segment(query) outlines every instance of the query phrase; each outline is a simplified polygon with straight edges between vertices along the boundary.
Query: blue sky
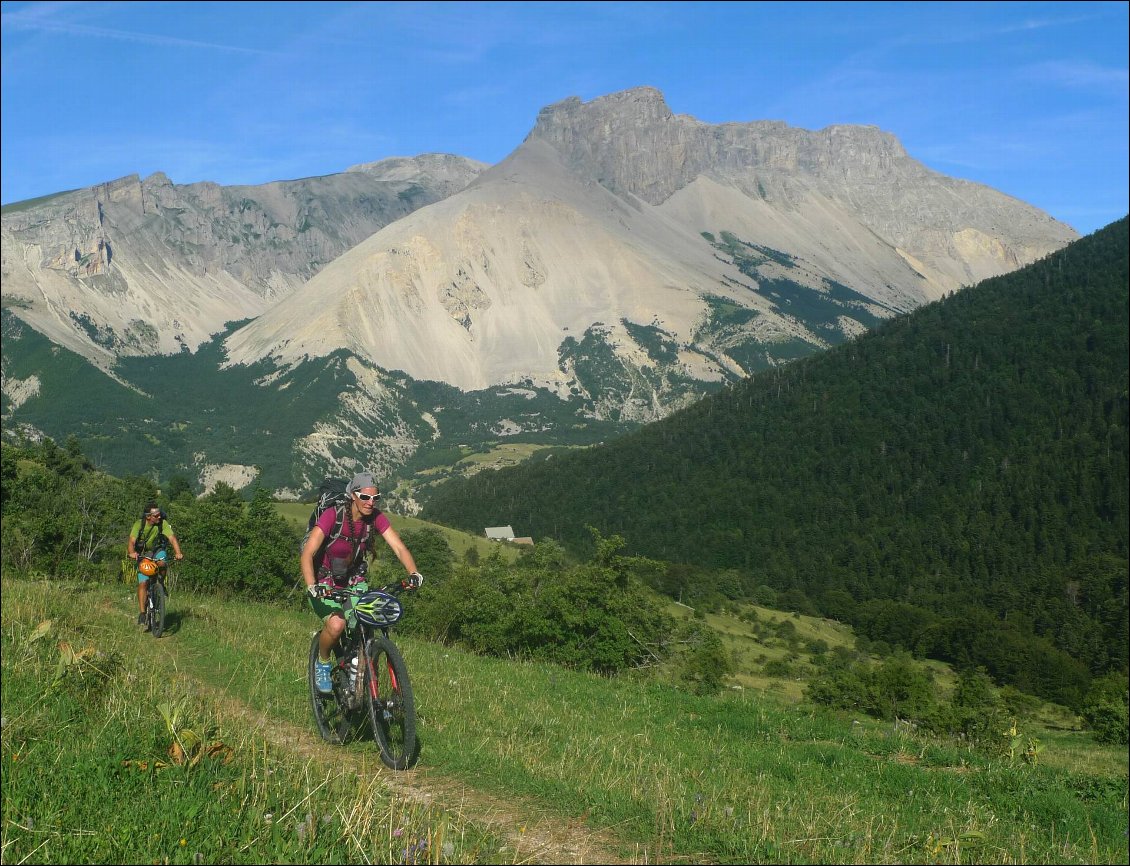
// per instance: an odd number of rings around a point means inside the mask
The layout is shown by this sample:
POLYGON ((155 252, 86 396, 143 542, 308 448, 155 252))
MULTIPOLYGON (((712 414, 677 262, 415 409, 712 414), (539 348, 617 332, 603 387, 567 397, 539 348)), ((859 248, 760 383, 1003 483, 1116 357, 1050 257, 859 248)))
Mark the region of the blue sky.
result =
POLYGON ((386 157, 441 151, 497 163, 523 142, 542 107, 575 95, 584 100, 646 84, 662 91, 671 109, 709 123, 780 120, 809 130, 842 123, 875 125, 897 137, 912 156, 941 173, 980 182, 1037 206, 1086 235, 1128 213, 1128 2, 666 3, 2 2, 2 202, 7 203, 114 179, 163 170, 174 183, 254 184, 336 172, 386 157))

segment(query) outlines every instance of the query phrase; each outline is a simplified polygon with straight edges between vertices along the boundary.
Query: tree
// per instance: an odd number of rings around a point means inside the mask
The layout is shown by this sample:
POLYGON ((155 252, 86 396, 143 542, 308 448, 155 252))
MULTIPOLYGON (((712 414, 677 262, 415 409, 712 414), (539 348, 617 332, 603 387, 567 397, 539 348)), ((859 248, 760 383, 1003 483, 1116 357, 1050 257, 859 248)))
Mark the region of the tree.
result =
POLYGON ((186 496, 194 498, 195 496, 191 483, 184 475, 176 474, 170 480, 166 494, 169 500, 173 501, 186 496))
MULTIPOLYGON (((426 527, 421 529, 405 530, 399 535, 411 552, 418 569, 425 577, 425 583, 443 583, 450 579, 453 573, 456 556, 443 533, 435 528, 426 527)), ((378 539, 375 543, 378 562, 389 569, 389 574, 403 576, 402 567, 393 554, 390 548, 378 539)))
POLYGON ((257 595, 265 593, 269 596, 293 587, 297 580, 299 572, 298 558, 301 536, 279 513, 268 491, 260 485, 255 485, 251 502, 247 506, 245 529, 247 536, 247 543, 244 549, 247 573, 256 575, 252 580, 244 581, 243 588, 257 595))
POLYGON ((733 672, 733 662, 720 637, 714 630, 704 625, 694 625, 688 637, 689 649, 683 658, 679 672, 679 680, 693 692, 700 695, 709 695, 716 694, 722 689, 725 677, 733 672))
POLYGON ((1099 742, 1118 745, 1126 745, 1130 739, 1130 693, 1128 693, 1127 671, 1113 672, 1093 680, 1086 696, 1082 713, 1083 717, 1099 742))

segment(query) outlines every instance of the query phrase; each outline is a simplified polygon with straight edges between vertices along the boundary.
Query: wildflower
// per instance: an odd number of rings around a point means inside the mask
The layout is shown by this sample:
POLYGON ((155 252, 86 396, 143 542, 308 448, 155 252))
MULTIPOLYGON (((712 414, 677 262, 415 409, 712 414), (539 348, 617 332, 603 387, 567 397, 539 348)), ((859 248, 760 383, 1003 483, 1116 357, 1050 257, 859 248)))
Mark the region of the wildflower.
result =
POLYGON ((392 833, 393 837, 398 838, 403 835, 404 828, 397 828, 392 833))
POLYGON ((187 843, 185 838, 181 838, 179 842, 180 847, 185 847, 187 843))

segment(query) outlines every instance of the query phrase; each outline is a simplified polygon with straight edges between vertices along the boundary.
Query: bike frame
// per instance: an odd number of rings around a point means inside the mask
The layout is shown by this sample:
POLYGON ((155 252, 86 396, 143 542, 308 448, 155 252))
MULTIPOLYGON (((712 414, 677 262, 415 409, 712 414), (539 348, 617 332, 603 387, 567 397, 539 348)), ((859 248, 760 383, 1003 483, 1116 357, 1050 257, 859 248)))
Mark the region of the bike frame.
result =
MULTIPOLYGON (((358 674, 351 690, 348 694, 348 709, 352 711, 362 707, 364 700, 362 689, 363 683, 369 683, 370 698, 375 701, 380 698, 378 676, 367 650, 371 639, 376 633, 390 639, 390 628, 371 626, 353 617, 354 623, 350 626, 352 603, 355 593, 345 590, 335 591, 328 596, 341 603, 346 623, 346 628, 339 641, 344 651, 336 664, 348 674, 352 655, 356 655, 358 662, 358 674), (363 675, 363 671, 368 671, 368 676, 363 675)), ((399 584, 388 587, 382 587, 380 591, 395 595, 400 591, 399 584)), ((389 675, 394 690, 399 688, 395 672, 389 667, 389 675)))
POLYGON ((162 612, 160 625, 156 625, 157 614, 154 599, 156 591, 161 591, 164 600, 168 598, 168 592, 166 587, 167 571, 168 565, 166 561, 158 560, 143 556, 139 558, 139 564, 141 558, 150 559, 157 564, 157 571, 148 578, 146 590, 146 614, 149 621, 150 631, 156 639, 164 633, 164 616, 168 611, 162 612))
MULTIPOLYGON (((414 702, 409 673, 403 657, 390 636, 391 628, 396 624, 376 625, 365 621, 352 609, 357 592, 351 589, 334 589, 325 596, 340 604, 346 627, 333 651, 335 659, 331 680, 334 684, 332 693, 318 692, 314 680, 314 665, 319 654, 320 631, 313 634, 310 651, 308 673, 314 717, 324 739, 339 745, 356 732, 357 714, 366 715, 381 753, 381 760, 391 769, 404 770, 414 765, 419 753, 414 702), (350 684, 349 677, 353 657, 357 659, 357 678, 350 684)), ((408 587, 393 584, 377 590, 387 595, 397 596, 408 587)))

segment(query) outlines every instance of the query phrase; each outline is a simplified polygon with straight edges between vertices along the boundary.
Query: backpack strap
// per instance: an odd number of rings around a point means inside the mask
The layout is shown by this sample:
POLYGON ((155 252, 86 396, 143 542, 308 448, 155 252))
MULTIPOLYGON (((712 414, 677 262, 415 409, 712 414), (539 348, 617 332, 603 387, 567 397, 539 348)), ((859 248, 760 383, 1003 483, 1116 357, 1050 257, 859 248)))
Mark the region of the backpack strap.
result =
POLYGON ((361 547, 361 542, 356 525, 363 524, 363 520, 354 522, 349 516, 350 528, 354 531, 349 536, 345 536, 345 522, 347 518, 347 509, 351 508, 351 504, 347 502, 344 504, 335 506, 335 521, 332 533, 327 538, 322 547, 323 556, 332 543, 342 537, 346 537, 350 545, 349 567, 351 571, 354 567, 361 547))
MULTIPOLYGON (((316 571, 320 570, 325 560, 325 554, 332 543, 343 537, 344 533, 346 514, 346 508, 350 507, 348 503, 333 506, 335 515, 333 528, 323 541, 316 556, 316 571)), ((349 538, 352 550, 350 560, 350 567, 356 558, 358 545, 354 536, 349 538)))
POLYGON ((151 545, 155 545, 155 539, 152 532, 157 528, 148 526, 143 516, 135 543, 135 549, 140 554, 144 554, 150 550, 151 545))
POLYGON ((335 515, 335 522, 331 533, 326 539, 324 546, 328 547, 333 542, 339 539, 344 534, 345 512, 346 505, 338 505, 334 507, 335 515))

